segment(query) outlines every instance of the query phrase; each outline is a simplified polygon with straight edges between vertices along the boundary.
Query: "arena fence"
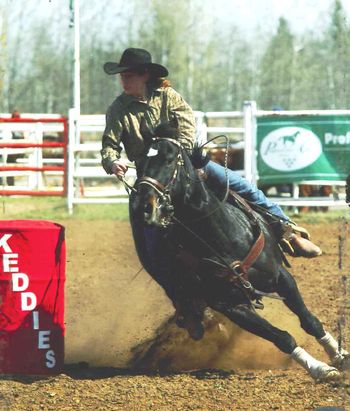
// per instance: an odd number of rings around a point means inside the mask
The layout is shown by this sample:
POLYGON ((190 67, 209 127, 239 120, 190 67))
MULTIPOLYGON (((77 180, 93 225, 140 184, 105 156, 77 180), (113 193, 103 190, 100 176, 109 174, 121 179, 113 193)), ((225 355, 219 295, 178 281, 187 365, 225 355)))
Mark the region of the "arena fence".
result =
POLYGON ((252 156, 252 180, 261 186, 272 185, 276 187, 287 183, 293 187, 290 195, 275 198, 271 199, 283 206, 303 206, 318 207, 345 206, 345 180, 350 171, 350 110, 267 111, 257 110, 255 102, 247 102, 245 108, 251 119, 250 155, 252 156), (322 189, 331 188, 331 194, 321 197, 301 197, 300 189, 304 186, 308 186, 322 189))
MULTIPOLYGON (((77 115, 73 108, 69 115, 69 142, 68 194, 67 199, 69 212, 73 212, 74 204, 89 203, 120 203, 129 201, 123 184, 114 176, 107 175, 102 168, 100 159, 101 137, 105 124, 105 115, 77 115)), ((219 134, 224 134, 228 136, 232 147, 241 147, 244 142, 243 112, 195 112, 197 127, 197 139, 202 143, 219 134)), ((130 168, 126 176, 127 181, 131 184, 135 182, 136 175, 135 170, 130 168)), ((225 140, 222 138, 209 146, 212 147, 220 144, 225 144, 225 140)), ((239 171, 244 175, 244 170, 239 171)), ((124 151, 121 156, 125 156, 124 151)))
MULTIPOLYGON (((314 206, 318 207, 341 206, 345 205, 344 196, 345 177, 350 169, 348 152, 350 148, 350 111, 281 111, 275 112, 257 110, 255 102, 246 102, 242 111, 228 112, 195 112, 197 127, 197 139, 202 143, 207 142, 214 137, 222 134, 228 136, 230 149, 240 152, 242 159, 239 173, 253 183, 270 187, 267 193, 272 200, 284 206, 314 206), (277 160, 281 158, 288 164, 293 164, 295 151, 302 148, 303 135, 305 128, 314 134, 309 138, 315 140, 319 136, 320 142, 310 148, 313 156, 313 148, 319 150, 319 158, 307 166, 303 175, 298 175, 300 169, 293 167, 277 170, 281 165, 275 166, 266 155, 275 152, 277 160), (333 186, 333 193, 324 197, 301 197, 300 189, 301 185, 333 186), (276 188, 284 183, 288 183, 292 188, 290 192, 280 194, 276 188), (289 132, 279 134, 280 130, 289 132), (269 142, 269 150, 265 149, 269 142)), ((58 115, 25 114, 19 119, 11 119, 9 115, 0 115, 0 165, 2 180, 1 195, 67 195, 68 211, 73 212, 74 205, 82 203, 113 203, 128 202, 128 197, 123 185, 113 176, 108 176, 102 168, 100 160, 101 138, 105 125, 105 115, 78 115, 74 109, 69 111, 68 125, 66 119, 58 115), (18 133, 25 138, 17 139, 12 138, 18 133)), ((225 149, 225 140, 221 138, 207 144, 210 150, 225 149)), ((128 169, 127 180, 131 185, 135 180, 135 169, 128 169)))
MULTIPOLYGON (((260 151, 263 137, 259 128, 261 122, 278 119, 281 127, 291 127, 291 121, 296 122, 296 126, 300 127, 298 121, 303 120, 307 117, 319 118, 321 124, 325 121, 324 116, 337 117, 341 116, 345 129, 344 133, 350 133, 350 124, 347 130, 347 124, 350 119, 350 111, 265 111, 257 110, 255 102, 245 102, 243 111, 229 112, 195 112, 197 127, 197 140, 203 143, 218 135, 223 134, 228 136, 230 148, 241 149, 244 160, 242 169, 237 171, 243 176, 259 186, 263 183, 273 187, 267 194, 276 202, 284 206, 312 206, 319 207, 344 206, 344 187, 345 183, 344 170, 350 170, 350 164, 341 164, 342 173, 334 173, 331 179, 329 175, 321 178, 317 175, 310 173, 302 177, 294 175, 287 171, 278 171, 279 181, 263 179, 263 161, 260 151), (299 189, 300 185, 321 186, 332 185, 333 193, 327 196, 301 197, 299 189), (292 187, 291 192, 277 196, 276 188, 284 182, 289 182, 292 187), (283 126, 282 121, 287 123, 283 126)), ((86 115, 77 116, 74 110, 70 110, 70 134, 68 184, 68 195, 67 200, 69 212, 73 212, 74 204, 85 203, 114 203, 127 202, 128 198, 123 185, 113 176, 106 175, 100 165, 101 134, 104 130, 105 118, 101 115, 90 116, 86 115)), ((135 170, 129 169, 127 176, 129 183, 133 183, 135 179, 135 170)), ((209 144, 209 148, 225 146, 224 139, 209 144)), ((284 147, 285 151, 292 152, 290 143, 289 147, 284 147)), ((350 142, 345 148, 350 147, 350 142)))
POLYGON ((51 196, 65 196, 67 192, 67 156, 68 124, 67 119, 60 116, 30 115, 24 115, 20 118, 10 118, 3 115, 0 118, 0 157, 1 185, 0 194, 5 196, 10 195, 51 196))

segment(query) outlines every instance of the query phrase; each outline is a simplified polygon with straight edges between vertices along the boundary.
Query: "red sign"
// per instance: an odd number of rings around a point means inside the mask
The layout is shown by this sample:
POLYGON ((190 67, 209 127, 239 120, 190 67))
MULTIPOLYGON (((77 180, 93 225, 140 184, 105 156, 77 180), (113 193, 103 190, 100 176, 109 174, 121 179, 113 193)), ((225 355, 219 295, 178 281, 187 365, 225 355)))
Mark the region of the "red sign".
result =
POLYGON ((55 374, 61 371, 64 363, 64 294, 65 272, 65 247, 64 228, 57 224, 46 221, 24 220, 14 220, 10 221, 0 221, 0 373, 45 374, 55 374))

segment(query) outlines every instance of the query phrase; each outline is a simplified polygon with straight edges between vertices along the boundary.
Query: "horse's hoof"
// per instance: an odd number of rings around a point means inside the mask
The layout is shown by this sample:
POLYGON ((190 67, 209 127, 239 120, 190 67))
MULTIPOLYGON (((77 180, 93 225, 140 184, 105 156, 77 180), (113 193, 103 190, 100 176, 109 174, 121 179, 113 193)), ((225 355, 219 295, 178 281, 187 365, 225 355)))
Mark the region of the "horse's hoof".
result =
POLYGON ((330 382, 339 381, 341 378, 341 374, 338 369, 337 369, 333 367, 328 367, 330 368, 319 370, 318 376, 317 374, 316 379, 316 380, 320 382, 330 382))
POLYGON ((193 340, 198 341, 202 339, 204 335, 205 331, 203 325, 199 322, 195 324, 186 324, 186 328, 189 335, 193 340))

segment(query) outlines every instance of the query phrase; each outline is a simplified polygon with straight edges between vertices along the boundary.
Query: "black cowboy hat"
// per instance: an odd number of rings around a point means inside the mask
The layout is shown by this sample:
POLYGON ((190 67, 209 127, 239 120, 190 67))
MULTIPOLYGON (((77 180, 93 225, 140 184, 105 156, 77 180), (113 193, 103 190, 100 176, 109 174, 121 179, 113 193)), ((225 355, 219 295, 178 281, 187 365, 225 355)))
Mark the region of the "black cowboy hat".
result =
POLYGON ((119 63, 113 62, 106 62, 103 67, 104 71, 108 74, 116 74, 128 71, 137 71, 140 69, 145 68, 149 70, 155 77, 166 77, 168 74, 168 70, 163 66, 152 62, 152 58, 150 53, 144 49, 134 48, 127 48, 123 53, 119 63))

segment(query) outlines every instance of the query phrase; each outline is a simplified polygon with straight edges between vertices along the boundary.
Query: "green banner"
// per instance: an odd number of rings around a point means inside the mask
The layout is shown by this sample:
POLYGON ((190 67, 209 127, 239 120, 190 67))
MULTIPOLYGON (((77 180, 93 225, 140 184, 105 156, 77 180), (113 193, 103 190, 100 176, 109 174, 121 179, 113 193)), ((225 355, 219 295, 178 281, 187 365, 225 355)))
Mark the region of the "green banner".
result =
POLYGON ((266 184, 291 183, 309 180, 344 181, 350 171, 350 115, 305 115, 292 117, 282 115, 277 117, 266 116, 257 119, 257 169, 260 183, 266 184))

